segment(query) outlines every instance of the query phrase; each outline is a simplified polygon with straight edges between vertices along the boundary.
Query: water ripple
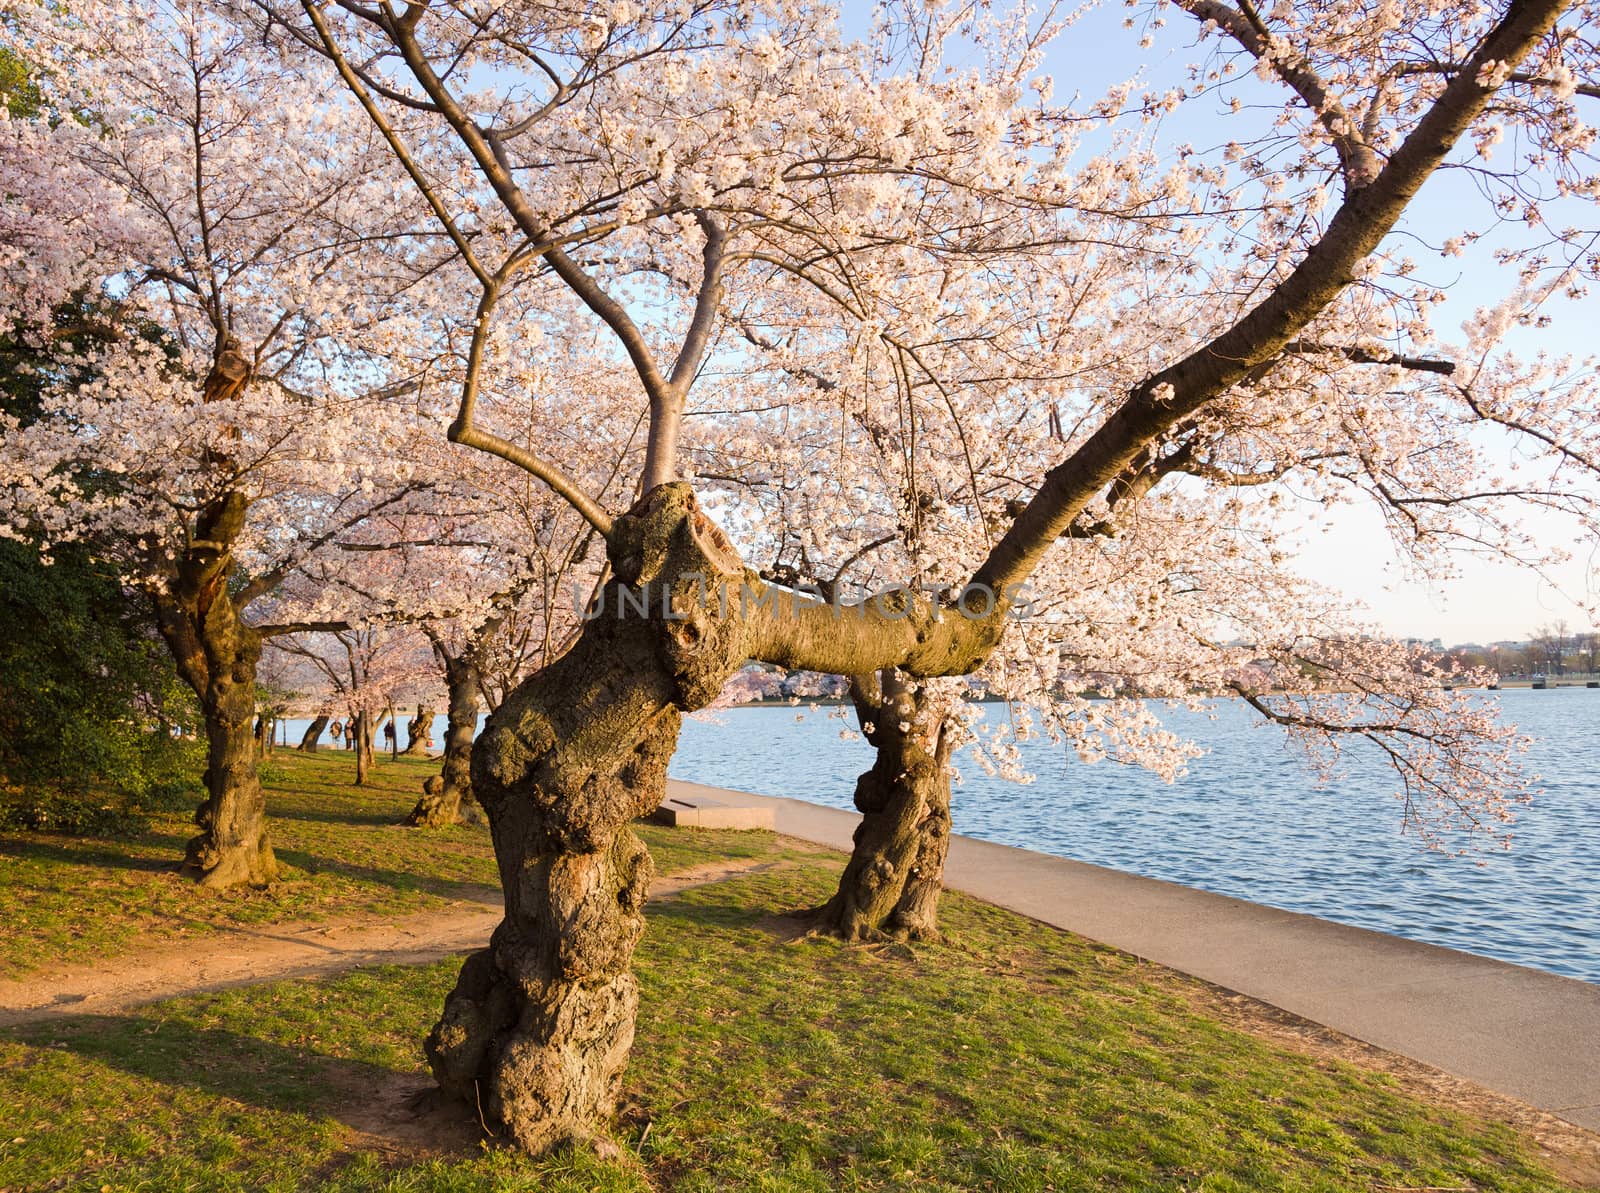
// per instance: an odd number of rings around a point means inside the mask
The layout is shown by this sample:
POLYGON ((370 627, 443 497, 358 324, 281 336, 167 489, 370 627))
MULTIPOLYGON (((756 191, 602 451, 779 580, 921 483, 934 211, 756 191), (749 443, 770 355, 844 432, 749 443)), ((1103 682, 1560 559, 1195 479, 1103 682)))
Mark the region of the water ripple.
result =
MULTIPOLYGON (((958 833, 1097 864, 1600 982, 1600 779, 1600 689, 1499 692, 1509 717, 1536 740, 1527 765, 1544 778, 1541 798, 1520 813, 1513 850, 1463 859, 1426 852, 1401 833, 1394 776, 1379 759, 1349 752, 1344 777, 1321 788, 1273 731, 1255 727, 1243 706, 1225 705, 1214 720, 1178 709, 1162 709, 1163 721, 1208 748, 1185 777, 1170 786, 1139 770, 1113 764, 1085 765, 1041 741, 1024 746, 1036 783, 1022 786, 987 777, 969 764, 954 799, 953 820, 958 833)), ((821 712, 797 721, 791 708, 748 708, 718 712, 714 721, 687 720, 671 773, 677 778, 850 808, 855 776, 870 763, 870 749, 862 742, 839 739, 840 720, 821 712)))

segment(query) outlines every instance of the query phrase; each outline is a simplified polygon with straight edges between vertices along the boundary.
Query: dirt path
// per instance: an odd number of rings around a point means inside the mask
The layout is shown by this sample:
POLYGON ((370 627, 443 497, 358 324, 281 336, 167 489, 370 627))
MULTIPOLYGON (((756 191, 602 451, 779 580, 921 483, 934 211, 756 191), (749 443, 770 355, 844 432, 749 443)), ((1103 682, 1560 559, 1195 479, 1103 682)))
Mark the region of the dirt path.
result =
MULTIPOLYGON (((168 946, 115 959, 103 965, 74 967, 0 983, 0 1027, 66 1015, 119 1010, 162 999, 285 978, 325 975, 378 964, 420 964, 484 945, 501 919, 501 905, 497 903, 455 903, 447 908, 387 921, 289 923, 231 931, 178 947, 168 946)), ((653 881, 651 900, 666 899, 682 891, 739 874, 769 868, 776 863, 755 858, 705 863, 653 881)))

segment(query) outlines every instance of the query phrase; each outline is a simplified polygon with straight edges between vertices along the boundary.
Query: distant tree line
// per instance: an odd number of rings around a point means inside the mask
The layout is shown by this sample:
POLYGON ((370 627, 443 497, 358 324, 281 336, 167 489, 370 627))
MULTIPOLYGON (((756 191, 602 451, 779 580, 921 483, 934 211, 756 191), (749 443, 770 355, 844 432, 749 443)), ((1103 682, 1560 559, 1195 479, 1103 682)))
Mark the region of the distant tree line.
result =
POLYGON ((1449 654, 1462 666, 1488 668, 1503 676, 1541 674, 1562 676, 1574 674, 1600 674, 1600 630, 1593 629, 1574 631, 1563 618, 1538 627, 1526 641, 1485 646, 1457 646, 1449 654))

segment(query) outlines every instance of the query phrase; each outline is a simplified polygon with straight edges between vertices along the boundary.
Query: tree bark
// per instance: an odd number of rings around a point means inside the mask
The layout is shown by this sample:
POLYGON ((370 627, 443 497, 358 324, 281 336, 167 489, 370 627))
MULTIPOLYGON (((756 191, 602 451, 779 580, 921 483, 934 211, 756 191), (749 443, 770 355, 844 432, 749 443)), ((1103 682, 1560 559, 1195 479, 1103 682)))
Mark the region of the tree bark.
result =
POLYGON ((321 737, 325 731, 330 721, 330 717, 321 714, 313 719, 303 735, 298 747, 301 751, 310 752, 317 752, 321 737))
POLYGON ((249 667, 252 682, 240 683, 230 677, 214 678, 201 698, 208 743, 208 765, 203 777, 208 795, 198 806, 194 820, 200 832, 187 843, 184 867, 204 885, 218 888, 239 885, 267 885, 280 874, 266 831, 264 797, 258 780, 256 745, 249 730, 254 702, 253 670, 260 649, 258 640, 234 657, 236 671, 249 667))
POLYGON ((458 823, 476 823, 481 816, 472 791, 471 758, 480 705, 479 698, 478 671, 471 648, 454 655, 435 647, 444 664, 448 697, 445 745, 438 782, 425 784, 423 796, 407 819, 407 823, 421 827, 442 827, 458 823))
POLYGON ((373 731, 371 714, 363 707, 347 722, 354 725, 352 743, 356 758, 356 772, 355 785, 360 786, 366 785, 374 762, 372 739, 373 731))
POLYGON ((943 876, 950 843, 951 827, 951 784, 948 770, 949 732, 942 727, 936 757, 940 777, 922 791, 923 813, 919 822, 916 852, 906 872, 904 886, 886 928, 888 934, 914 940, 936 940, 940 938, 939 903, 943 888, 943 876))
POLYGON ((418 703, 416 716, 407 722, 407 732, 408 738, 406 748, 400 752, 408 756, 426 754, 426 741, 431 732, 431 728, 434 717, 434 709, 418 703))
POLYGON ((278 877, 279 870, 266 833, 264 799, 257 773, 256 743, 252 731, 256 710, 256 671, 261 651, 261 636, 243 621, 227 587, 232 568, 230 549, 242 529, 248 501, 233 492, 219 499, 197 518, 193 544, 180 558, 172 582, 152 594, 159 630, 173 655, 177 670, 197 695, 208 742, 208 764, 202 778, 207 792, 194 817, 200 832, 186 844, 184 870, 206 886, 265 885, 278 877))
POLYGON ((608 548, 616 578, 605 589, 606 604, 566 654, 522 683, 492 715, 472 752, 472 785, 489 818, 506 899, 506 913, 488 948, 469 957, 425 1048, 441 1087, 479 1109, 490 1129, 533 1154, 596 1137, 612 1112, 633 1035, 639 993, 629 962, 644 925, 643 909, 652 868, 648 853, 628 825, 660 804, 683 710, 707 706, 747 654, 737 618, 697 603, 697 583, 737 581, 743 572, 724 535, 698 512, 689 486, 673 483, 656 488, 614 525, 608 548), (650 610, 641 614, 620 603, 625 591, 649 594, 650 610), (687 615, 680 619, 662 617, 663 597, 687 615))
POLYGON ((887 669, 880 674, 852 677, 851 692, 865 735, 876 751, 874 764, 856 780, 855 804, 864 817, 854 836, 853 850, 834 897, 814 914, 818 926, 848 940, 895 938, 925 940, 938 938, 938 904, 950 831, 951 786, 948 766, 952 737, 945 717, 933 710, 916 685, 896 670, 887 669))

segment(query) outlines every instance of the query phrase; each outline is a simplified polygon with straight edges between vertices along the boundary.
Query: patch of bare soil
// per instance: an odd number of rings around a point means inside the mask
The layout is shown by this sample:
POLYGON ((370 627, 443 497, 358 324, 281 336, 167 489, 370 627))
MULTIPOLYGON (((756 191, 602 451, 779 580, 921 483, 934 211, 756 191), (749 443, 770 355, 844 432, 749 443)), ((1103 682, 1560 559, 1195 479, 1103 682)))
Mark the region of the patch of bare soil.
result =
POLYGON ((1337 1060, 1392 1077, 1405 1091, 1423 1100, 1482 1119, 1509 1124, 1533 1144, 1540 1160, 1571 1186, 1583 1189, 1600 1189, 1600 1136, 1564 1119, 1422 1063, 1378 1047, 1250 997, 1204 983, 1186 983, 1189 1000, 1202 1012, 1235 1028, 1318 1060, 1337 1060))
POLYGON ((422 1073, 386 1073, 380 1081, 343 1090, 347 1096, 336 1117, 354 1132, 345 1153, 368 1152, 379 1154, 390 1165, 414 1163, 433 1157, 465 1154, 480 1150, 487 1140, 485 1126, 474 1108, 443 1096, 430 1074, 422 1073))
MULTIPOLYGON (((168 946, 99 966, 78 966, 0 982, 0 1027, 65 1015, 110 1012, 168 998, 285 978, 325 975, 379 964, 421 964, 484 945, 503 915, 499 902, 457 903, 447 908, 382 922, 350 921, 281 924, 233 931, 177 947, 168 946)), ((653 881, 651 895, 656 899, 770 865, 757 858, 705 863, 653 881)))

